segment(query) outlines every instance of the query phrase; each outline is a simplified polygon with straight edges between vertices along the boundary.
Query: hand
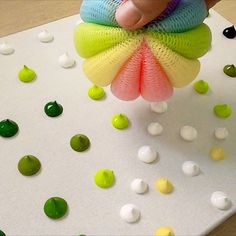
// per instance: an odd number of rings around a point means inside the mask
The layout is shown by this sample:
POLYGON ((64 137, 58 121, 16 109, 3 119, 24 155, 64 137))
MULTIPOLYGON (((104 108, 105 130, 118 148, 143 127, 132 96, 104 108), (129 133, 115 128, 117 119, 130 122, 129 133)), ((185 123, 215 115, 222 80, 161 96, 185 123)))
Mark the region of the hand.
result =
MULTIPOLYGON (((136 29, 140 28, 154 19, 160 15, 166 8, 168 4, 171 0, 124 0, 124 3, 117 9, 116 14, 116 19, 119 25, 124 28, 133 30, 136 29)), ((207 5, 208 9, 212 7, 218 2, 221 0, 205 0, 207 5)))

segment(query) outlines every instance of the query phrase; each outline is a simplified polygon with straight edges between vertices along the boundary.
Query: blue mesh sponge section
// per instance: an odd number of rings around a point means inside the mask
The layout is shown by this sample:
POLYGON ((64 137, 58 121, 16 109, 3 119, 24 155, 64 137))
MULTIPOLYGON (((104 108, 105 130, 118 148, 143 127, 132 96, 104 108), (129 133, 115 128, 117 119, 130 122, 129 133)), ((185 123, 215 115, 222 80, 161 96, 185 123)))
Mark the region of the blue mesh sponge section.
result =
MULTIPOLYGON (((144 27, 148 29, 159 32, 173 32, 177 33, 186 31, 195 27, 201 24, 204 20, 208 14, 205 2, 204 0, 181 0, 181 1, 173 12, 167 17, 161 20, 156 19, 151 22, 144 27)), ((85 22, 98 24, 110 26, 118 26, 118 25, 115 19, 115 13, 117 8, 121 4, 122 0, 84 0, 81 7, 81 17, 85 22)))
POLYGON ((153 21, 145 27, 149 28, 148 29, 160 32, 171 32, 173 33, 184 32, 195 27, 199 25, 203 22, 206 17, 208 13, 206 5, 204 0, 182 0, 175 10, 170 16, 166 18, 161 21, 153 21))
POLYGON ((86 22, 91 23, 95 23, 110 26, 118 26, 118 25, 115 19, 115 14, 116 10, 121 3, 121 0, 84 0, 81 6, 80 13, 82 19, 86 22))

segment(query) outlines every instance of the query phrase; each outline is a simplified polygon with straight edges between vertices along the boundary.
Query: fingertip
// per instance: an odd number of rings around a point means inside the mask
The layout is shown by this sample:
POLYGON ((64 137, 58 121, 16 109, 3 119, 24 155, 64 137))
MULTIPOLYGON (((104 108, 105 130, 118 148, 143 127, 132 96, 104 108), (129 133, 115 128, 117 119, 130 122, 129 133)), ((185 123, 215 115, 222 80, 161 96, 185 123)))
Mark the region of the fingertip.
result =
POLYGON ((137 25, 142 18, 142 15, 133 3, 132 1, 126 1, 116 10, 115 17, 118 24, 122 27, 128 29, 134 29, 138 28, 137 25))

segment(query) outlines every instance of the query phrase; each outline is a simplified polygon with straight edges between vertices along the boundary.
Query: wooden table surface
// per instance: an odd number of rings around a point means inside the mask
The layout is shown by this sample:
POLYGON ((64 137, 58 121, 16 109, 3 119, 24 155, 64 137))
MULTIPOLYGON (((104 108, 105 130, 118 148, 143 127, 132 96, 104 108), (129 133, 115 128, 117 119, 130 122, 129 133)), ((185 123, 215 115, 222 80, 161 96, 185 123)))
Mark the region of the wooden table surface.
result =
MULTIPOLYGON (((24 30, 53 21, 78 13, 80 8, 81 0, 0 0, 0 37, 24 30)), ((215 10, 216 10, 227 19, 236 25, 236 0, 224 0, 215 6, 215 10)), ((236 236, 236 215, 234 215, 213 231, 207 236, 236 236)))

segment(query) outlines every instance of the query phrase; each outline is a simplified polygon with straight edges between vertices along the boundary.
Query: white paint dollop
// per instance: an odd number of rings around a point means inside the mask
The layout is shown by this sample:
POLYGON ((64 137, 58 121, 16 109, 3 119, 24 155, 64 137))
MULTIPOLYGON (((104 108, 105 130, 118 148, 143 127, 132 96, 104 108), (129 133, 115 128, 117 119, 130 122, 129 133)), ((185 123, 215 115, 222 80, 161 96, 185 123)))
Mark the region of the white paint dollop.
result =
POLYGON ((154 149, 149 146, 143 146, 139 148, 138 153, 138 157, 140 161, 141 159, 141 161, 146 163, 150 163, 154 162, 157 158, 157 153, 154 149))
POLYGON ((14 49, 11 45, 6 42, 4 42, 0 44, 0 53, 3 55, 9 55, 13 53, 14 53, 14 49))
POLYGON ((180 136, 186 141, 190 141, 188 142, 194 141, 197 137, 198 134, 196 129, 194 127, 190 126, 184 126, 182 128, 181 126, 180 132, 180 136))
POLYGON ((137 208, 138 207, 132 204, 127 204, 123 206, 120 211, 120 217, 125 221, 129 223, 133 223, 138 221, 140 218, 140 210, 137 208))
POLYGON ((58 62, 59 60, 59 65, 64 68, 69 68, 74 66, 75 64, 75 60, 70 57, 68 53, 64 53, 66 54, 63 54, 60 56, 58 62))
POLYGON ((168 106, 167 102, 163 101, 161 102, 154 102, 150 104, 150 106, 151 110, 159 114, 161 114, 167 111, 168 107, 168 106))
POLYGON ((187 161, 185 162, 184 162, 182 166, 182 170, 185 175, 193 177, 194 176, 196 176, 200 174, 200 168, 197 163, 196 163, 192 161, 187 161))
POLYGON ((140 194, 144 193, 146 192, 148 188, 148 184, 141 179, 137 178, 138 179, 134 179, 131 184, 131 188, 135 193, 140 194))
POLYGON ((216 138, 220 140, 223 140, 227 138, 229 134, 229 131, 226 129, 228 128, 220 127, 215 129, 215 133, 214 133, 216 138))
POLYGON ((232 204, 231 200, 228 197, 225 193, 220 191, 215 191, 217 192, 213 192, 211 196, 211 202, 213 206, 221 210, 226 210, 230 209, 230 208, 232 204))
POLYGON ((154 136, 157 135, 161 135, 163 131, 163 129, 162 125, 157 122, 153 122, 149 124, 147 128, 147 130, 149 134, 154 136))
POLYGON ((38 34, 38 37, 41 42, 46 43, 52 42, 54 38, 52 34, 46 30, 44 30, 38 34))

